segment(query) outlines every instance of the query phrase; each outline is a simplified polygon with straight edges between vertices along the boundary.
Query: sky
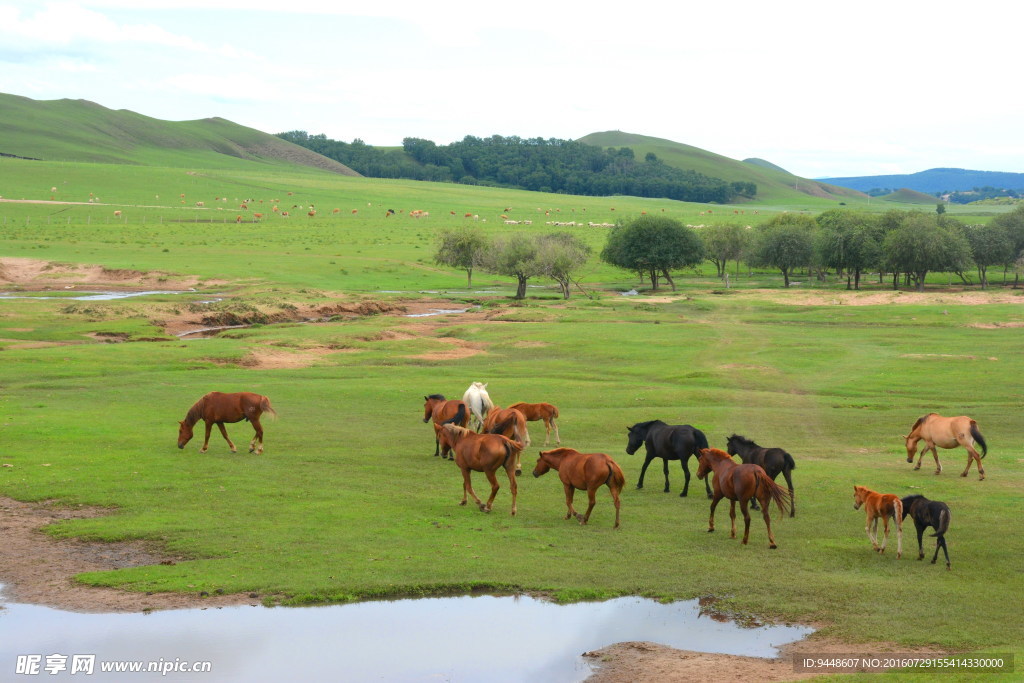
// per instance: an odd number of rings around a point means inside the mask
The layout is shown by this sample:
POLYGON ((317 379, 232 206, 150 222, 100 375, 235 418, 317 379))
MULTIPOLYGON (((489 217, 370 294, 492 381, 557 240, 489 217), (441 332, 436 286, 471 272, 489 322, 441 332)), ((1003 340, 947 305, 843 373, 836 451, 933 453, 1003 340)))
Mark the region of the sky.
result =
POLYGON ((1002 0, 966 2, 904 0, 679 2, 642 0, 612 3, 547 1, 345 0, 108 0, 60 2, 0 0, 0 92, 40 100, 81 99, 174 122, 217 116, 270 133, 301 130, 339 140, 394 147, 410 136, 447 144, 471 135, 576 139, 595 132, 617 130, 684 143, 735 159, 759 157, 807 178, 913 173, 937 167, 1024 172, 1024 89, 1020 84, 1019 34, 1024 6, 1002 0))

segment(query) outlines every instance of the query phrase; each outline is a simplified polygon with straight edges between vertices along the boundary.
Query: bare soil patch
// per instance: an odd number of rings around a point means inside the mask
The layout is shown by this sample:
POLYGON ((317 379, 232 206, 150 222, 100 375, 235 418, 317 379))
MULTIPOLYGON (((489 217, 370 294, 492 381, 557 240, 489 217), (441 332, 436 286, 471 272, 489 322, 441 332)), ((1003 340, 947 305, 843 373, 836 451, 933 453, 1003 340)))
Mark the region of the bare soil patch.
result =
POLYGON ((73 611, 124 612, 159 609, 259 604, 259 599, 244 595, 201 595, 197 593, 142 593, 88 586, 75 582, 73 577, 79 573, 176 562, 185 559, 163 553, 154 546, 140 542, 108 543, 52 538, 40 529, 59 520, 93 517, 113 512, 102 508, 78 507, 69 508, 45 503, 24 503, 0 496, 0 583, 4 583, 4 598, 17 602, 49 605, 73 611))
POLYGON ((60 289, 73 289, 85 287, 101 287, 129 291, 143 289, 183 290, 195 287, 200 278, 157 271, 143 272, 126 269, 109 269, 99 265, 70 264, 26 258, 4 257, 0 259, 0 285, 17 285, 21 290, 34 291, 60 289))

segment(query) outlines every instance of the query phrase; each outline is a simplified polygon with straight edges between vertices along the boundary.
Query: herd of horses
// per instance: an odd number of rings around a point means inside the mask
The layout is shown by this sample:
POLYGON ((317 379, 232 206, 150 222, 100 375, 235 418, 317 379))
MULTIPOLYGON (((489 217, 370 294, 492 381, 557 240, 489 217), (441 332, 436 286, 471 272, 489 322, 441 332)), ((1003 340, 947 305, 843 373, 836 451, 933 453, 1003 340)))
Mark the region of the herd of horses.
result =
MULTIPOLYGON (((463 476, 463 506, 471 495, 481 511, 490 512, 500 487, 495 472, 505 469, 512 498, 511 515, 517 512, 518 477, 522 472, 520 455, 531 443, 526 422, 543 421, 546 430, 545 447, 553 430, 558 448, 540 452, 532 475, 539 477, 554 468, 563 484, 567 509, 565 519, 576 518, 580 524, 588 523, 600 486, 608 486, 615 508, 614 528, 620 527, 620 495, 626 481, 621 467, 606 453, 584 453, 560 446, 557 406, 547 403, 515 403, 505 409, 494 405, 483 383, 473 382, 460 399, 447 399, 441 394, 425 395, 423 423, 433 423, 436 456, 455 461, 463 476), (486 503, 472 489, 471 472, 483 472, 492 488, 486 503), (572 502, 576 490, 587 491, 589 505, 585 514, 577 513, 572 502)), ((743 544, 749 543, 750 509, 761 510, 771 549, 777 548, 768 511, 773 503, 784 514, 795 517, 795 496, 791 472, 797 467, 791 454, 780 448, 766 448, 737 433, 727 437, 727 451, 710 447, 705 433, 690 425, 669 425, 657 419, 628 426, 626 452, 632 456, 644 444, 646 453, 636 488, 642 488, 647 469, 653 458, 663 459, 664 492, 670 492, 669 461, 679 460, 686 479, 680 497, 687 497, 690 481, 689 458, 697 458, 696 478, 704 480, 706 494, 711 501, 708 532, 714 532, 715 509, 722 499, 730 500, 731 537, 736 538, 736 504, 740 506, 745 525, 743 544), (788 488, 781 487, 775 480, 782 473, 788 488)), ((903 497, 854 485, 854 508, 866 510, 866 532, 875 552, 885 553, 891 519, 896 525, 898 559, 902 554, 902 522, 909 514, 916 526, 920 560, 924 557, 922 538, 927 527, 935 529, 936 544, 933 565, 941 547, 949 570, 951 564, 944 536, 952 519, 948 505, 917 494, 903 497), (876 526, 883 521, 883 537, 879 543, 876 526)), ((223 425, 248 420, 255 432, 248 451, 259 455, 263 450, 262 414, 276 415, 268 397, 248 392, 231 393, 209 392, 193 404, 179 425, 178 448, 183 448, 193 436, 193 428, 201 419, 205 425, 205 438, 200 452, 207 452, 212 428, 216 424, 232 452, 237 452, 223 425)), ((904 438, 908 463, 913 463, 919 442, 925 442, 915 469, 920 469, 925 452, 932 451, 938 475, 942 470, 936 448, 949 449, 963 446, 968 452, 967 466, 960 476, 966 477, 973 462, 977 463, 980 481, 986 478, 982 462, 988 448, 975 420, 965 416, 945 417, 932 412, 918 419, 904 438)))

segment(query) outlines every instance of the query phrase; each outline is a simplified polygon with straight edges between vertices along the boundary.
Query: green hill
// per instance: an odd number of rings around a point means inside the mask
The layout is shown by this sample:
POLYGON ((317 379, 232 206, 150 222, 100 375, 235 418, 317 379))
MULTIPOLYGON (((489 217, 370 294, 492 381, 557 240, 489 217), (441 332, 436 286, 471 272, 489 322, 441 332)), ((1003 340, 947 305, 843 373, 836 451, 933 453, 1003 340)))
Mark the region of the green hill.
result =
POLYGON ((906 188, 902 188, 894 192, 877 198, 882 200, 896 203, 909 204, 923 204, 934 205, 939 201, 935 196, 927 194, 914 190, 906 188))
POLYGON ((695 147, 663 139, 617 131, 590 134, 578 140, 583 143, 604 147, 631 147, 638 158, 643 158, 649 152, 657 155, 664 163, 686 170, 692 170, 711 177, 721 178, 730 182, 754 182, 758 189, 757 197, 758 201, 795 201, 806 200, 807 196, 840 201, 850 198, 866 198, 861 192, 795 176, 766 162, 759 164, 739 161, 695 147))
POLYGON ((309 166, 345 175, 359 175, 346 166, 274 136, 219 118, 177 122, 159 120, 125 110, 111 110, 90 101, 65 99, 44 101, 0 93, 0 154, 39 160, 127 164, 176 167, 229 168, 257 163, 309 166))

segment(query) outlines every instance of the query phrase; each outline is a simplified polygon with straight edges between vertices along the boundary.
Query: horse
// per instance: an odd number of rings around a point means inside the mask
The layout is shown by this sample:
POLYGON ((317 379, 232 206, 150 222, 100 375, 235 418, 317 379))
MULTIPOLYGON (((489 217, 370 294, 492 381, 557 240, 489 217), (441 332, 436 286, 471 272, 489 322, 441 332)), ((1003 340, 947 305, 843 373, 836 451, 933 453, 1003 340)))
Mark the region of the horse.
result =
POLYGON ((511 515, 516 516, 517 483, 514 466, 524 445, 499 434, 478 434, 467 428, 448 423, 442 426, 448 439, 452 442, 455 455, 455 461, 463 474, 463 498, 459 505, 467 505, 467 493, 472 496, 481 511, 490 512, 499 487, 495 473, 499 467, 503 467, 509 479, 512 498, 511 515), (484 472, 491 485, 491 494, 484 505, 471 487, 471 471, 484 472))
POLYGON ((442 451, 440 426, 448 421, 463 426, 467 425, 469 416, 466 404, 460 400, 448 400, 441 394, 432 394, 424 397, 425 402, 423 422, 426 423, 432 420, 435 433, 435 458, 439 454, 452 460, 450 444, 446 442, 442 451))
POLYGON ((264 412, 276 417, 276 412, 272 407, 268 397, 250 392, 227 393, 211 392, 203 396, 189 408, 184 420, 179 422, 178 448, 183 449, 193 436, 193 426, 201 419, 205 424, 205 438, 200 453, 206 453, 212 427, 215 423, 234 454, 238 450, 228 436, 224 424, 246 420, 250 422, 255 432, 248 451, 257 455, 263 453, 263 430, 259 418, 264 412))
POLYGON ((581 525, 586 525, 594 507, 597 489, 603 485, 608 485, 615 508, 615 520, 613 528, 620 528, 620 494, 625 484, 625 479, 622 469, 609 455, 602 453, 582 453, 570 448, 558 448, 553 450, 541 451, 533 473, 534 477, 540 477, 552 468, 558 471, 564 488, 566 504, 568 509, 565 520, 575 516, 581 525), (574 492, 578 489, 587 491, 589 504, 585 514, 581 515, 573 508, 574 492))
POLYGON ((509 408, 519 410, 524 416, 527 421, 534 421, 543 420, 546 432, 546 437, 543 445, 547 446, 552 428, 556 438, 556 444, 560 445, 560 438, 556 421, 559 416, 559 411, 557 407, 549 403, 526 403, 520 402, 509 406, 509 408))
POLYGON ((889 533, 889 517, 893 518, 896 524, 898 545, 897 552, 897 560, 902 556, 902 520, 904 516, 902 500, 894 494, 881 494, 861 486, 854 485, 854 510, 860 509, 863 504, 866 512, 866 524, 865 528, 874 550, 880 553, 884 553, 889 533), (879 518, 883 520, 884 532, 883 543, 879 546, 877 539, 877 527, 879 518))
POLYGON ((742 543, 747 545, 751 518, 748 509, 748 501, 756 497, 762 505, 762 514, 767 530, 770 549, 777 549, 776 543, 771 529, 769 511, 770 505, 774 500, 783 514, 791 503, 788 497, 788 492, 772 480, 761 466, 753 464, 736 464, 728 453, 714 448, 704 448, 699 451, 697 477, 706 480, 708 473, 714 471, 714 496, 711 502, 708 533, 714 532, 714 517, 716 506, 722 498, 730 499, 731 538, 736 538, 735 503, 739 501, 745 524, 745 531, 742 543))
MULTIPOLYGON (((529 446, 531 442, 527 429, 525 416, 519 411, 512 408, 503 409, 494 405, 488 412, 483 424, 483 431, 487 433, 500 434, 524 444, 524 449, 529 446)), ((517 455, 516 464, 516 474, 522 474, 520 459, 517 455)))
MULTIPOLYGON (((739 435, 734 434, 727 439, 727 452, 731 455, 739 455, 743 463, 760 465, 774 481, 781 472, 784 476, 788 486, 791 502, 790 517, 795 517, 795 495, 791 477, 791 472, 796 466, 792 456, 781 448, 767 448, 761 447, 751 440, 739 435)), ((758 507, 755 499, 752 503, 752 508, 757 511, 758 507)))
POLYGON ((960 476, 966 477, 973 461, 977 462, 980 480, 986 479, 981 460, 987 453, 987 445, 978 428, 976 421, 966 416, 950 417, 943 417, 935 413, 929 413, 916 421, 908 435, 904 436, 907 450, 907 462, 912 464, 918 442, 924 439, 925 447, 921 452, 915 470, 920 469, 925 453, 931 449, 936 465, 936 475, 941 474, 942 468, 937 455, 936 446, 946 449, 956 448, 959 444, 968 450, 967 466, 960 476), (984 449, 980 457, 974 446, 975 441, 984 449))
POLYGON ((935 564, 940 546, 945 556, 947 571, 951 569, 950 561, 944 535, 948 530, 951 518, 951 514, 947 505, 942 502, 929 500, 920 494, 914 494, 901 498, 903 519, 909 514, 912 518, 915 525, 919 547, 919 560, 924 558, 922 538, 924 530, 930 526, 936 530, 931 536, 936 538, 936 546, 931 564, 935 564))
MULTIPOLYGON (((664 492, 669 492, 670 488, 668 472, 668 460, 679 460, 685 475, 685 482, 681 497, 687 497, 690 478, 688 463, 690 456, 699 456, 699 451, 708 447, 707 437, 701 431, 689 425, 669 425, 659 420, 638 423, 628 428, 628 443, 625 453, 633 455, 642 442, 645 446, 646 456, 637 485, 638 490, 643 488, 643 481, 648 466, 655 457, 663 458, 665 482, 664 492)), ((708 498, 712 498, 710 483, 705 480, 706 491, 708 498)))
POLYGON ((472 415, 473 420, 478 431, 483 429, 483 423, 488 411, 494 406, 486 390, 487 384, 478 382, 472 382, 465 392, 462 400, 467 404, 472 415))

